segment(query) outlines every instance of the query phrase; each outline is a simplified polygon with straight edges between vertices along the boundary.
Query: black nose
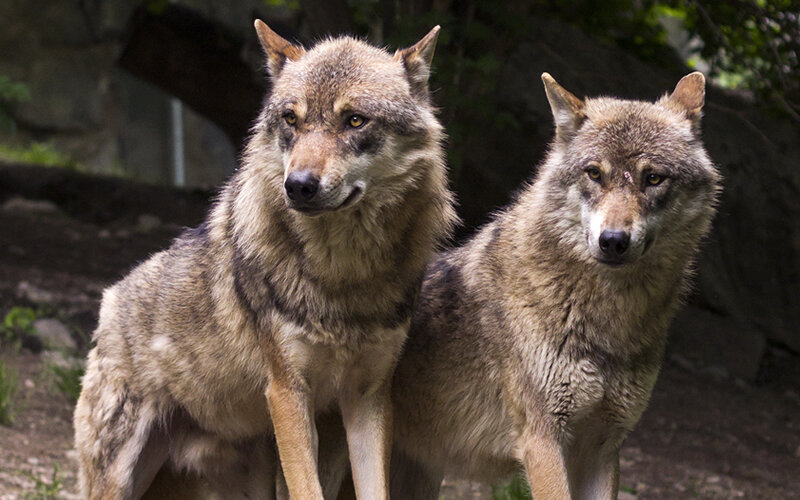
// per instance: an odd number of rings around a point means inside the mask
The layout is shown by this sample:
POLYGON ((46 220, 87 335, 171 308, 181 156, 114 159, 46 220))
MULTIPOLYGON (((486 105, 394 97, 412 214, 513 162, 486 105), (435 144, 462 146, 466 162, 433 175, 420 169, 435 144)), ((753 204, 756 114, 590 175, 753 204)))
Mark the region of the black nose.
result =
POLYGON ((313 175, 310 171, 305 170, 303 171, 294 171, 289 174, 284 186, 288 197, 294 201, 301 201, 305 202, 309 201, 314 197, 318 190, 319 184, 319 179, 313 175))
POLYGON ((600 248, 605 255, 613 259, 620 259, 629 247, 630 239, 630 233, 623 231, 604 230, 599 237, 599 244, 600 248))

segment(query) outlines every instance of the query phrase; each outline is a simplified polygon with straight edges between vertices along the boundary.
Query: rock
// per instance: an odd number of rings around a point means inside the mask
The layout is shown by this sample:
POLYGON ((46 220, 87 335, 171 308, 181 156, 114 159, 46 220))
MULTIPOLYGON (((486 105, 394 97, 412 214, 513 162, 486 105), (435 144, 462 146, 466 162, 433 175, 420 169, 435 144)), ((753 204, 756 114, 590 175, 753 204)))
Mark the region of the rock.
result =
POLYGON ((37 319, 33 325, 36 331, 36 335, 40 338, 48 349, 55 349, 73 351, 77 350, 77 345, 72 336, 69 330, 63 323, 56 319, 50 318, 44 319, 37 319))
POLYGON ((55 301, 55 295, 48 291, 39 288, 25 281, 19 281, 16 292, 18 297, 25 299, 35 304, 48 304, 55 301))
POLYGON ((147 214, 141 214, 137 220, 137 230, 141 232, 150 232, 156 229, 162 225, 161 219, 155 215, 147 214))
POLYGON ((726 382, 729 378, 729 374, 728 371, 725 367, 717 365, 712 365, 714 366, 709 366, 700 370, 700 374, 710 377, 713 380, 718 383, 726 382))
POLYGON ((752 382, 756 377, 765 348, 766 342, 762 333, 729 317, 719 315, 697 307, 688 307, 679 313, 671 325, 668 349, 668 357, 673 360, 677 357, 685 357, 701 372, 719 381, 727 380, 731 375, 752 382))
POLYGON ((669 357, 669 359, 672 363, 680 368, 685 371, 690 372, 694 372, 695 368, 691 361, 690 361, 685 357, 679 354, 674 354, 669 357))
POLYGON ((70 369, 80 365, 81 360, 63 351, 55 350, 45 351, 42 355, 45 365, 51 366, 55 366, 66 369, 70 369))
POLYGON ((61 47, 57 49, 41 52, 26 65, 24 79, 28 84, 32 98, 28 101, 14 104, 14 114, 17 119, 33 127, 44 128, 66 132, 85 132, 100 127, 107 112, 104 108, 109 92, 109 86, 105 81, 108 77, 101 73, 112 64, 115 54, 112 48, 102 46, 74 49, 61 47))
POLYGON ((32 200, 20 197, 12 197, 4 202, 0 208, 3 212, 18 213, 51 214, 60 214, 61 212, 60 208, 54 203, 48 200, 32 200))

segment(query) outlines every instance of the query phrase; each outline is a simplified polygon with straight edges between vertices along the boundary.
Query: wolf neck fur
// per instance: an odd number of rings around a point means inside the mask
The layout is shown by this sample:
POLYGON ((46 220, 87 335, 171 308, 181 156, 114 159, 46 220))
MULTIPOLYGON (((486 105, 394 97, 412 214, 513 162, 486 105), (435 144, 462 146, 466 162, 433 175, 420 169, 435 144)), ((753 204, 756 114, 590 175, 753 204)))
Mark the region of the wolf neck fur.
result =
POLYGON ((533 305, 536 313, 550 316, 549 323, 557 327, 547 334, 554 335, 553 342, 560 342, 559 337, 571 331, 580 331, 588 342, 620 354, 624 351, 636 351, 663 344, 669 320, 679 304, 689 272, 690 254, 669 259, 669 265, 656 266, 652 263, 659 260, 645 258, 628 268, 612 269, 575 254, 576 250, 558 231, 564 225, 563 215, 553 210, 553 194, 546 179, 539 179, 525 190, 500 223, 499 238, 507 238, 515 249, 512 258, 502 260, 509 266, 503 274, 517 280, 523 275, 522 287, 517 289, 520 296, 516 302, 533 305), (538 221, 532 226, 524 224, 531 220, 538 221))
POLYGON ((408 191, 387 201, 368 194, 354 207, 313 217, 289 210, 282 194, 283 176, 282 160, 274 148, 266 146, 271 138, 256 135, 246 153, 243 169, 258 169, 259 175, 249 175, 244 183, 233 180, 229 202, 233 217, 232 240, 246 257, 257 259, 266 268, 273 268, 278 272, 291 274, 292 270, 277 264, 293 262, 302 268, 302 275, 333 292, 375 281, 384 282, 387 276, 403 282, 415 282, 435 248, 449 233, 455 218, 447 188, 441 149, 438 141, 430 141, 428 155, 416 159, 412 170, 417 178, 407 187, 408 191), (267 210, 268 216, 256 218, 247 217, 254 210, 267 210), (265 201, 259 206, 246 205, 252 199, 265 201), (259 196, 247 196, 245 191, 257 191, 259 196))

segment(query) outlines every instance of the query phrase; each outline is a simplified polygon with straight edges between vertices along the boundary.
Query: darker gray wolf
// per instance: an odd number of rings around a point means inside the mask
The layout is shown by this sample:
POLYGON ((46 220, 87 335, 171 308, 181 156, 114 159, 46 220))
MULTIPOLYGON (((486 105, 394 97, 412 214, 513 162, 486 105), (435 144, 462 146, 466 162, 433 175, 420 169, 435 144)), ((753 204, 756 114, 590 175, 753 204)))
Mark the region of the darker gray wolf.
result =
POLYGON ((654 103, 607 98, 578 99, 545 73, 542 78, 556 124, 555 139, 533 182, 522 189, 516 200, 463 246, 440 255, 428 268, 406 348, 395 374, 392 391, 396 427, 392 471, 392 498, 406 500, 437 499, 443 474, 493 482, 524 470, 535 499, 612 499, 618 496, 619 448, 644 411, 659 371, 669 324, 687 289, 699 243, 710 228, 721 181, 700 140, 700 120, 705 91, 704 75, 695 72, 680 80, 673 92, 654 103))

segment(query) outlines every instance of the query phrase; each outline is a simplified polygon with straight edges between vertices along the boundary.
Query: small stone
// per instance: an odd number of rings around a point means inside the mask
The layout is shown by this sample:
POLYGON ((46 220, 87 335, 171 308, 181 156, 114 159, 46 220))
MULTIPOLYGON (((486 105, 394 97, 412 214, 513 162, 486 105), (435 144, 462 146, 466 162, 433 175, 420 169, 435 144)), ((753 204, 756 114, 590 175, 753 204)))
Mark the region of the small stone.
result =
POLYGON ((38 465, 39 461, 37 458, 33 457, 29 457, 28 459, 27 457, 27 462, 32 465, 38 465))
POLYGON ((107 229, 103 229, 98 232, 98 237, 102 239, 107 239, 111 237, 111 232, 107 229))
POLYGON ((5 212, 22 213, 53 214, 60 213, 61 211, 55 203, 47 200, 32 200, 20 197, 14 197, 9 199, 0 206, 0 210, 5 212))
POLYGON ((674 354, 670 357, 670 361, 677 366, 682 369, 689 372, 694 372, 695 368, 692 362, 683 356, 678 354, 674 354))
POLYGON ((705 368, 700 371, 701 374, 709 376, 714 381, 719 383, 727 381, 729 378, 729 374, 727 369, 721 366, 714 365, 705 368))
POLYGON ((50 292, 41 289, 25 281, 20 281, 16 289, 17 296, 24 298, 36 304, 46 304, 54 302, 55 296, 50 292))
POLYGON ((143 214, 138 217, 137 222, 137 230, 143 232, 150 232, 155 229, 161 226, 161 221, 159 217, 149 214, 143 214))
POLYGON ((72 351, 77 349, 77 345, 68 328, 63 323, 56 319, 52 318, 38 319, 33 324, 38 336, 43 342, 46 347, 50 349, 63 349, 72 351))
POLYGON ((26 379, 24 382, 24 386, 29 389, 34 389, 35 387, 35 383, 30 379, 26 379))
POLYGON ((715 484, 719 483, 721 479, 720 478, 719 476, 709 476, 706 480, 707 483, 711 484, 715 484))
POLYGON ((622 491, 621 490, 618 494, 618 500, 636 500, 638 497, 634 494, 622 491))
POLYGON ((55 366, 67 369, 73 368, 78 363, 77 359, 61 351, 47 351, 43 353, 43 359, 46 365, 55 366))

